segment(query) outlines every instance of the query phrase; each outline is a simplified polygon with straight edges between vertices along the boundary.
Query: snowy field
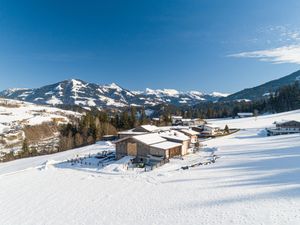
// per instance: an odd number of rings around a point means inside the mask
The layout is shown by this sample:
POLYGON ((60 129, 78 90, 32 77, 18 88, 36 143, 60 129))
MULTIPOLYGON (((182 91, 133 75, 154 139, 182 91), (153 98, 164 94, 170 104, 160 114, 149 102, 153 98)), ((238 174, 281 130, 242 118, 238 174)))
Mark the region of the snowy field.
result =
POLYGON ((211 119, 207 122, 212 123, 217 125, 221 128, 224 128, 226 124, 231 128, 245 129, 254 128, 264 128, 273 126, 273 122, 278 121, 276 122, 287 120, 296 120, 300 121, 300 110, 293 110, 295 111, 291 111, 282 113, 266 115, 255 117, 244 118, 238 119, 230 119, 232 118, 226 119, 211 119))
POLYGON ((251 118, 228 120, 212 120, 221 127, 226 124, 233 128, 243 128, 239 132, 229 136, 214 139, 205 142, 207 152, 187 156, 184 160, 174 159, 168 164, 150 172, 134 171, 129 171, 123 168, 121 160, 102 168, 90 168, 78 166, 63 166, 63 161, 82 155, 93 154, 106 150, 113 150, 114 146, 108 143, 102 143, 52 155, 19 160, 0 164, 0 225, 41 225, 126 224, 202 224, 209 225, 232 224, 242 225, 247 224, 300 224, 300 134, 269 137, 265 136, 262 128, 272 126, 273 121, 285 119, 295 119, 300 120, 300 110, 287 113, 251 118), (204 159, 209 149, 215 149, 219 157, 214 164, 198 166, 182 171, 181 167, 204 159))

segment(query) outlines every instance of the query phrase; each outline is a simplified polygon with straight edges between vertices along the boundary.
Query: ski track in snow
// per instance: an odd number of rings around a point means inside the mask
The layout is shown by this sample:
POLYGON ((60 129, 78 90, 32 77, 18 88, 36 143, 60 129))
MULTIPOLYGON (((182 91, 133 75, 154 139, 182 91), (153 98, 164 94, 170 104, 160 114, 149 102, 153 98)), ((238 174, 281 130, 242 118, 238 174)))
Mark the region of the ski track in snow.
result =
POLYGON ((300 110, 286 113, 250 118, 230 120, 210 120, 219 125, 242 128, 239 132, 232 135, 205 141, 207 148, 217 148, 216 154, 220 157, 215 164, 196 167, 185 170, 179 170, 181 166, 197 162, 201 155, 188 155, 184 160, 174 159, 168 164, 149 172, 126 171, 116 162, 102 169, 90 170, 68 167, 57 167, 56 163, 84 154, 91 154, 115 147, 102 142, 95 145, 76 149, 56 154, 18 160, 6 163, 0 164, 0 224, 7 225, 48 225, 117 224, 203 224, 207 225, 234 224, 240 225, 251 224, 300 224, 300 134, 269 137, 264 136, 261 129, 271 125, 275 120, 288 119, 295 119, 300 120, 300 110))

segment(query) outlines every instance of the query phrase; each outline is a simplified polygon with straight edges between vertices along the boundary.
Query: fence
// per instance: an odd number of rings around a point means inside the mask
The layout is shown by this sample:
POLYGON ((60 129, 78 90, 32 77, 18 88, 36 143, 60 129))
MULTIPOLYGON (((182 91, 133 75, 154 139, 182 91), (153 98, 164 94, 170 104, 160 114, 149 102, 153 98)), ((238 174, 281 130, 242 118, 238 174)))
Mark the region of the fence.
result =
MULTIPOLYGON (((160 167, 167 163, 169 163, 169 159, 163 159, 163 160, 151 162, 147 164, 144 164, 144 168, 140 168, 142 171, 142 169, 145 171, 143 172, 151 171, 156 168, 160 167)), ((139 163, 133 160, 131 161, 133 162, 130 162, 124 165, 127 170, 132 170, 132 171, 140 167, 131 167, 130 164, 133 165, 131 164, 136 164, 136 165, 139 163)))
POLYGON ((164 159, 158 162, 153 165, 152 165, 148 168, 150 168, 149 172, 150 171, 154 169, 162 166, 167 163, 169 163, 169 159, 164 159))

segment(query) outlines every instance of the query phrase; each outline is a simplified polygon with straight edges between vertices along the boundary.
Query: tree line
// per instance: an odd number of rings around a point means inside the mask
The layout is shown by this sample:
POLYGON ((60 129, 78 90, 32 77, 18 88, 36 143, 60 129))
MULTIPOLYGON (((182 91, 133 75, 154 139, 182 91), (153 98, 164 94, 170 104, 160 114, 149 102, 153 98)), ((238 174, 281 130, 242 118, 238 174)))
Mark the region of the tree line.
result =
POLYGON ((77 120, 62 126, 60 130, 60 137, 59 150, 62 151, 70 149, 87 145, 93 144, 97 141, 101 140, 104 135, 114 135, 117 133, 117 129, 111 124, 110 118, 108 113, 99 111, 92 111, 87 113, 83 116, 77 120))
POLYGON ((300 87, 299 82, 294 82, 296 83, 290 85, 284 86, 280 88, 274 93, 270 92, 270 96, 261 100, 251 101, 241 101, 219 102, 205 102, 192 106, 187 105, 181 106, 167 105, 163 105, 157 106, 153 108, 156 112, 155 116, 163 118, 164 123, 168 120, 164 119, 172 115, 182 116, 184 118, 200 118, 204 119, 217 118, 236 117, 238 112, 252 112, 255 114, 272 113, 276 113, 293 110, 300 109, 300 87))

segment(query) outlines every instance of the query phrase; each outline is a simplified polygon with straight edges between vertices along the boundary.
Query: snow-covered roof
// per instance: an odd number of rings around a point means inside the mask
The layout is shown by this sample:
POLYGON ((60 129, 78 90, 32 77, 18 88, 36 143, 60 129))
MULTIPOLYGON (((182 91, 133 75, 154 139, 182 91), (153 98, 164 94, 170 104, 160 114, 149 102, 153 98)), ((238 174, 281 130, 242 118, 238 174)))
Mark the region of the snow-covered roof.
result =
POLYGON ((160 128, 154 125, 141 125, 142 128, 150 132, 158 131, 159 129, 160 128))
POLYGON ((126 134, 130 135, 134 135, 147 134, 147 132, 137 132, 132 130, 134 129, 129 129, 131 130, 121 131, 117 133, 120 134, 126 135, 126 134))
POLYGON ((192 121, 192 119, 181 119, 182 122, 188 122, 192 121))
POLYGON ((217 125, 213 124, 206 124, 203 126, 207 127, 214 128, 221 128, 217 125))
POLYGON ((198 132, 197 132, 191 129, 182 129, 181 131, 186 134, 193 135, 197 135, 200 133, 198 132))
POLYGON ((175 119, 182 119, 184 117, 180 116, 173 116, 170 118, 175 119))
POLYGON ((237 115, 242 116, 251 116, 255 115, 251 112, 239 112, 241 113, 237 113, 237 115))
POLYGON ((293 122, 298 123, 300 123, 299 121, 293 120, 282 120, 280 121, 275 121, 274 123, 278 125, 281 125, 287 123, 293 122))
POLYGON ((189 137, 182 133, 174 130, 171 131, 163 132, 159 134, 162 137, 167 139, 171 139, 181 141, 186 141, 190 139, 189 137))
POLYGON ((169 141, 164 141, 166 142, 163 142, 151 145, 151 147, 153 147, 166 150, 169 149, 176 147, 178 147, 182 145, 182 144, 169 141))
POLYGON ((166 141, 166 139, 162 138, 159 134, 155 133, 152 133, 148 134, 141 135, 135 136, 133 136, 134 139, 148 145, 150 145, 166 141))
POLYGON ((161 120, 159 119, 161 118, 152 118, 152 120, 157 121, 161 120))

